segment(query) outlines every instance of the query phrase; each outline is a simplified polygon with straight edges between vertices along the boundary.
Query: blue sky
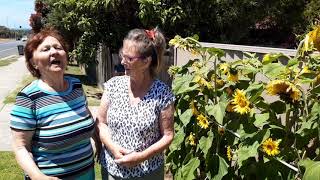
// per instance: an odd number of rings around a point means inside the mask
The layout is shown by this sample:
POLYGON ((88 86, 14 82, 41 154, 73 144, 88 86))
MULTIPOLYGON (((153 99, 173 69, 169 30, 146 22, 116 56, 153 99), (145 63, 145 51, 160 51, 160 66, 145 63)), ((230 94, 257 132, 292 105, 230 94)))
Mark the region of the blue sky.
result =
POLYGON ((34 0, 0 0, 0 26, 5 26, 11 28, 19 28, 19 26, 23 26, 21 27, 24 28, 30 29, 29 22, 29 18, 31 13, 34 13, 34 0))

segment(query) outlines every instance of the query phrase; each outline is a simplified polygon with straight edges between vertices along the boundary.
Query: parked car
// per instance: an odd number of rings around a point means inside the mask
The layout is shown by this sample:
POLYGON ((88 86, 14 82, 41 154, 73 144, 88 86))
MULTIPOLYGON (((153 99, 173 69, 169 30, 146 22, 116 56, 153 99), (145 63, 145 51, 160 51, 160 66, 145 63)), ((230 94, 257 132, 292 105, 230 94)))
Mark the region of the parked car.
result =
POLYGON ((27 36, 23 36, 21 39, 21 41, 27 41, 27 36))

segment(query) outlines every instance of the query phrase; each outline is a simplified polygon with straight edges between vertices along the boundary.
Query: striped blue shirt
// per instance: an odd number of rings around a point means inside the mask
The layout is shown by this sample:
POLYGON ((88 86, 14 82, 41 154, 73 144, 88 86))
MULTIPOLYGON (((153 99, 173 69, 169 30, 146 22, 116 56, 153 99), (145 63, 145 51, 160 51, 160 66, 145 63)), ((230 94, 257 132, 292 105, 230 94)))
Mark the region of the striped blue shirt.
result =
POLYGON ((94 121, 87 108, 87 102, 80 81, 75 78, 64 76, 68 82, 69 86, 67 90, 63 92, 53 92, 45 90, 39 86, 40 80, 34 81, 18 93, 15 104, 11 113, 11 121, 10 125, 12 129, 15 129, 35 132, 32 141, 32 150, 33 158, 36 164, 43 173, 47 175, 61 177, 73 177, 78 174, 82 174, 92 168, 94 163, 93 150, 90 142, 90 138, 94 130, 94 121))

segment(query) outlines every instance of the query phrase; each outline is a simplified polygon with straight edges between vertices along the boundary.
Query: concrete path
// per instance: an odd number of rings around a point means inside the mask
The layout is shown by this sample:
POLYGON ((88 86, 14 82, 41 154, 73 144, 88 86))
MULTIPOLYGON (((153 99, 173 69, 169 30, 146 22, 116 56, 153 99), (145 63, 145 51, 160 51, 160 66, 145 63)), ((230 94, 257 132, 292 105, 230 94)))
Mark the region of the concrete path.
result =
POLYGON ((0 151, 7 151, 12 149, 11 146, 11 138, 9 125, 10 113, 13 104, 6 104, 8 105, 3 104, 3 101, 6 96, 19 85, 23 78, 29 74, 29 72, 26 67, 25 65, 25 61, 24 56, 20 56, 17 61, 7 66, 4 66, 0 67, 0 151))

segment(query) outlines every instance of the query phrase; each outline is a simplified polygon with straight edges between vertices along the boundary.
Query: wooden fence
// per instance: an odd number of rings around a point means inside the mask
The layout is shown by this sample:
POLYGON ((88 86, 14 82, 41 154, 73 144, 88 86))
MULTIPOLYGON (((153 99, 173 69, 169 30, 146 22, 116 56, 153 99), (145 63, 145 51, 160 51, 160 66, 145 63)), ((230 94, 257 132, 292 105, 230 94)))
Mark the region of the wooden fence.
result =
MULTIPOLYGON (((103 88, 103 83, 110 79, 111 77, 115 76, 115 65, 119 64, 120 60, 118 54, 112 53, 111 54, 109 49, 106 45, 100 44, 97 53, 96 58, 97 66, 93 68, 95 68, 96 73, 89 76, 95 76, 95 79, 99 88, 103 88)), ((168 68, 172 65, 174 61, 173 48, 171 48, 166 51, 163 64, 162 69, 158 75, 157 79, 158 78, 166 83, 171 86, 171 79, 167 72, 168 68)))
MULTIPOLYGON (((292 49, 286 49, 265 47, 251 46, 236 45, 230 44, 208 43, 202 42, 204 43, 200 43, 205 47, 213 47, 218 48, 224 50, 226 54, 223 58, 224 60, 229 61, 240 59, 244 58, 244 52, 255 53, 261 59, 264 54, 271 53, 284 53, 282 54, 293 57, 296 53, 296 50, 292 49)), ((105 45, 101 44, 97 53, 96 60, 98 64, 95 68, 95 75, 89 75, 95 77, 97 84, 100 88, 103 88, 103 83, 115 75, 114 70, 115 65, 120 63, 119 59, 118 54, 111 54, 109 48, 105 45)), ((190 53, 176 48, 171 48, 166 51, 163 66, 163 68, 158 77, 161 80, 165 82, 169 85, 171 85, 171 79, 167 72, 168 67, 172 65, 176 65, 181 66, 188 62, 188 60, 192 58, 192 59, 197 58, 190 53)))

